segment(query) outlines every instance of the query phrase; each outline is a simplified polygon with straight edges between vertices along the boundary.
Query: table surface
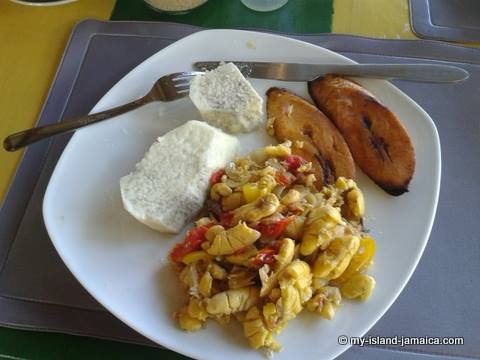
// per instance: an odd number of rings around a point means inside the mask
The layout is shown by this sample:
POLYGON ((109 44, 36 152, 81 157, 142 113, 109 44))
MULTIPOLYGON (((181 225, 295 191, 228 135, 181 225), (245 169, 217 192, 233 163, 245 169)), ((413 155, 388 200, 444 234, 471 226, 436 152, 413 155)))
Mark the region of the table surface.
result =
MULTIPOLYGON (((32 7, 15 4, 7 0, 0 0, 0 71, 0 106, 2 118, 0 125, 0 139, 9 134, 34 125, 48 91, 69 35, 74 25, 84 18, 109 19, 115 6, 115 0, 82 0, 66 5, 51 7, 32 7)), ((113 356, 117 359, 140 357, 145 359, 156 358, 179 359, 184 357, 169 351, 107 341, 59 334, 41 333, 0 328, 0 358, 43 359, 64 359, 67 353, 69 358, 104 357, 113 356)), ((416 39, 409 26, 408 0, 334 0, 331 24, 332 32, 392 39, 416 39)), ((0 151, 0 202, 4 196, 23 152, 11 153, 0 151)), ((174 17, 169 21, 175 21, 174 17)))

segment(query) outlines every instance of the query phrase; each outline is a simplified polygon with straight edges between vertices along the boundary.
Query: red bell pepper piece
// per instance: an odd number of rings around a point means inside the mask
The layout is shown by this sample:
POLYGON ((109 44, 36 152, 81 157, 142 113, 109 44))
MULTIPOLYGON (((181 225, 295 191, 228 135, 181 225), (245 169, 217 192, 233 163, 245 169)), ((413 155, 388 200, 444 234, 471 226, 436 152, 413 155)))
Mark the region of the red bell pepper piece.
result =
POLYGON ((290 180, 284 173, 278 172, 277 172, 275 177, 278 183, 282 184, 280 185, 288 186, 290 184, 290 180))
POLYGON ((307 161, 302 157, 298 155, 288 155, 283 159, 282 164, 286 169, 296 175, 299 167, 307 163, 307 161))
POLYGON ((201 245, 206 239, 205 235, 208 230, 213 224, 213 223, 210 224, 196 227, 188 231, 185 238, 182 242, 175 245, 171 251, 170 255, 172 260, 176 262, 180 261, 185 255, 193 251, 199 250, 201 247, 201 245))
POLYGON ((225 171, 224 169, 220 169, 218 170, 217 170, 211 175, 210 180, 210 184, 211 186, 215 185, 215 184, 220 182, 222 177, 225 173, 225 171))
POLYGON ((264 265, 265 264, 273 264, 275 261, 275 257, 279 252, 280 246, 280 242, 278 241, 271 245, 260 250, 258 252, 252 261, 254 265, 260 267, 264 265))
POLYGON ((227 229, 231 227, 232 227, 233 218, 234 218, 233 212, 223 212, 220 216, 220 225, 227 229))
POLYGON ((277 238, 283 233, 285 229, 288 225, 294 218, 296 216, 289 216, 278 221, 270 224, 266 224, 261 222, 256 226, 256 230, 257 230, 263 235, 261 236, 272 238, 277 238))
POLYGON ((271 264, 275 262, 275 258, 274 257, 278 252, 279 251, 271 248, 265 248, 261 250, 260 250, 253 259, 253 263, 255 266, 260 267, 264 265, 265 264, 271 264))

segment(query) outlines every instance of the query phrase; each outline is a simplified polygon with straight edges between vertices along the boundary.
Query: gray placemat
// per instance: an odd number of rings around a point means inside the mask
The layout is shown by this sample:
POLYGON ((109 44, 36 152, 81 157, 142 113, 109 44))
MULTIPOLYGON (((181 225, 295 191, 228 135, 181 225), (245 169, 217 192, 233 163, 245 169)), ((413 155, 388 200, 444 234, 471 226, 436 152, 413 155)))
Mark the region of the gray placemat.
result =
MULTIPOLYGON (((476 179, 480 178, 480 166, 477 160, 480 144, 480 131, 475 105, 480 96, 480 50, 426 41, 389 41, 337 35, 295 36, 342 53, 360 62, 414 62, 426 57, 434 62, 445 61, 459 65, 471 72, 471 79, 465 83, 448 86, 402 82, 395 83, 428 111, 437 125, 442 143, 443 175, 438 212, 430 241, 414 276, 393 306, 369 333, 373 335, 402 335, 465 336, 465 346, 409 346, 392 351, 378 348, 352 348, 342 358, 382 358, 387 350, 392 357, 398 352, 439 354, 480 358, 480 313, 477 309, 480 301, 480 279, 476 276, 480 271, 480 243, 476 234, 476 218, 477 210, 476 179)), ((149 343, 112 316, 90 297, 70 274, 53 249, 43 226, 41 208, 44 190, 57 159, 69 137, 61 136, 52 141, 37 144, 28 149, 0 212, 0 323, 6 325, 72 333, 134 342, 149 343)), ((84 21, 75 28, 39 121, 41 125, 66 117, 87 113, 106 91, 130 70, 146 58, 172 42, 200 29, 184 25, 160 23, 117 23, 84 21)))
POLYGON ((464 42, 480 42, 480 1, 476 0, 410 0, 410 17, 412 28, 416 35, 422 38, 451 41, 464 42))

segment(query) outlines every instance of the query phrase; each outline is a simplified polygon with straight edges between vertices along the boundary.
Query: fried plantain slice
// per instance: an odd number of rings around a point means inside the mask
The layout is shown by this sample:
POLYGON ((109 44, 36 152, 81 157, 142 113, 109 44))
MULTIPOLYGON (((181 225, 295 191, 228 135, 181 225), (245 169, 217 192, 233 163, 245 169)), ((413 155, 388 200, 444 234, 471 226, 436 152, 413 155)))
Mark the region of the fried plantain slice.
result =
POLYGON ((328 118, 310 102, 284 89, 274 87, 267 90, 267 116, 273 128, 275 137, 281 142, 287 140, 303 142, 303 148, 299 149, 294 147, 292 152, 303 157, 312 164, 316 180, 315 185, 320 191, 324 185, 332 184, 336 178, 341 176, 354 179, 355 175, 355 166, 348 146, 340 133, 328 118))
POLYGON ((389 194, 397 196, 408 191, 408 186, 413 176, 415 165, 415 158, 413 146, 405 128, 395 114, 383 105, 369 92, 358 84, 339 76, 328 75, 308 83, 309 92, 316 105, 333 121, 344 137, 349 146, 356 163, 372 180, 389 194))

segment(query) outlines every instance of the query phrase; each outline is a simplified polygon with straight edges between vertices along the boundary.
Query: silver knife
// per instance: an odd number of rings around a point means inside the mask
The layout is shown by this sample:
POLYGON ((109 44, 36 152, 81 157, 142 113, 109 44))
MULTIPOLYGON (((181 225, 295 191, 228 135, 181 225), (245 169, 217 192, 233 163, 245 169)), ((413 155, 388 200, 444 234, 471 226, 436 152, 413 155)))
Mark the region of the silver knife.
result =
MULTIPOLYGON (((362 77, 388 79, 397 79, 423 82, 442 83, 453 83, 463 81, 469 78, 469 73, 465 70, 459 67, 449 65, 433 64, 319 64, 284 63, 232 61, 246 77, 278 80, 287 81, 309 81, 321 76, 328 74, 334 74, 358 77, 362 77)), ((196 62, 193 64, 194 68, 204 71, 214 69, 222 63, 231 62, 226 60, 224 61, 208 61, 196 62)))

